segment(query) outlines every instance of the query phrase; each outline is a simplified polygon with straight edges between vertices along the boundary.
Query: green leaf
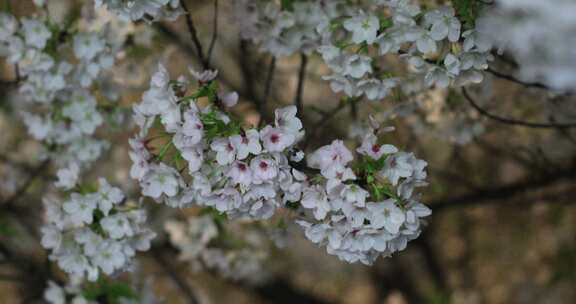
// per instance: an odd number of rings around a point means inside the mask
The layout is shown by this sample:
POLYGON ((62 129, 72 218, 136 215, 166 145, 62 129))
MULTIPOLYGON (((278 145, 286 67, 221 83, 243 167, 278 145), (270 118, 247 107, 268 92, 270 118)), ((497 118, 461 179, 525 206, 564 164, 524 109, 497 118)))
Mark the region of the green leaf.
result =
POLYGON ((294 0, 282 0, 281 3, 281 9, 283 10, 292 11, 294 10, 293 3, 294 5, 294 0))
POLYGON ((107 303, 120 303, 120 299, 137 299, 136 293, 132 289, 127 283, 121 282, 117 282, 109 281, 105 279, 102 279, 95 283, 91 283, 87 284, 83 291, 83 295, 87 300, 96 301, 104 300, 107 303))
POLYGON ((476 0, 452 0, 452 3, 455 10, 458 18, 461 22, 464 29, 470 29, 474 28, 476 19, 479 15, 481 7, 481 3, 476 0))

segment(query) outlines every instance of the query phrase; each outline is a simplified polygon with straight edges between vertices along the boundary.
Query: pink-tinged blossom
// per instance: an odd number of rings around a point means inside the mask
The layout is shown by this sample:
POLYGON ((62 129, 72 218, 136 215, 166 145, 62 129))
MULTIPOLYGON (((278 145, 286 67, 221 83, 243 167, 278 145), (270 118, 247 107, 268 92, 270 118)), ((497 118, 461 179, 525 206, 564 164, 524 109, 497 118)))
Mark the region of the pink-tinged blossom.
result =
POLYGON ((244 160, 250 154, 254 155, 258 155, 261 153, 262 149, 260 142, 260 136, 259 132, 255 129, 250 129, 246 131, 245 130, 244 134, 234 135, 230 137, 230 141, 236 150, 237 152, 237 159, 244 160))
POLYGON ((264 149, 269 152, 280 152, 284 150, 290 146, 295 142, 295 135, 284 130, 277 128, 272 127, 268 125, 260 131, 260 137, 262 141, 264 149))

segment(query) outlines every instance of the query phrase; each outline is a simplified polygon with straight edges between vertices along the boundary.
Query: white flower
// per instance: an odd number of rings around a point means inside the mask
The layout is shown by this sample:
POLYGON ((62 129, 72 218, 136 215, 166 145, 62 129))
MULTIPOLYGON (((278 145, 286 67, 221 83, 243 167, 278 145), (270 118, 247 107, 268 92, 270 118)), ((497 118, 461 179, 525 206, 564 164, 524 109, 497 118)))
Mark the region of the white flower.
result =
POLYGON ((423 30, 419 29, 413 34, 416 36, 414 39, 416 42, 416 46, 418 50, 419 51, 424 54, 433 53, 437 51, 437 45, 435 41, 432 37, 430 32, 423 30))
POLYGON ((22 26, 24 33, 24 37, 26 44, 35 47, 39 49, 44 49, 48 40, 49 40, 52 34, 45 24, 38 20, 26 18, 22 20, 22 26))
POLYGON ((122 250, 122 246, 118 243, 110 241, 106 241, 101 243, 99 249, 94 257, 94 263, 103 270, 101 271, 108 275, 112 274, 115 270, 123 266, 126 262, 126 258, 122 250))
POLYGON ((77 193, 72 193, 69 200, 63 204, 63 210, 70 215, 70 219, 76 226, 80 226, 84 223, 91 224, 93 220, 93 212, 96 207, 96 197, 90 194, 86 195, 81 195, 77 193))
POLYGON ((44 248, 47 248, 54 249, 59 247, 62 241, 62 234, 59 228, 53 225, 47 225, 41 228, 42 236, 41 243, 44 248))
POLYGON ((114 239, 118 239, 122 238, 126 236, 129 237, 133 236, 134 232, 131 226, 131 224, 125 213, 120 213, 112 215, 103 218, 100 222, 103 229, 110 237, 114 239))
POLYGON ((229 171, 227 172, 227 176, 231 178, 232 182, 235 184, 241 184, 247 186, 251 184, 252 180, 252 173, 250 169, 246 163, 239 161, 235 161, 230 167, 229 171))
POLYGON ((314 243, 319 243, 326 239, 327 235, 327 231, 330 226, 326 224, 321 224, 313 225, 309 223, 304 221, 299 220, 295 222, 305 228, 305 234, 308 239, 314 243))
POLYGON ((68 168, 59 169, 57 173, 58 180, 55 184, 55 186, 61 188, 65 190, 69 190, 73 188, 77 184, 79 177, 79 171, 80 169, 77 163, 74 162, 69 164, 68 168))
POLYGON ((397 185, 400 178, 406 178, 412 176, 413 168, 410 162, 410 155, 406 153, 399 153, 391 156, 386 159, 385 167, 380 172, 380 174, 388 179, 393 185, 397 185))
POLYGON ((74 52, 77 58, 81 59, 90 60, 94 58, 98 54, 105 50, 106 44, 104 40, 99 37, 96 33, 79 33, 74 36, 73 44, 74 48, 74 52))
POLYGON ((9 14, 4 12, 0 12, 0 41, 6 41, 14 35, 18 28, 18 24, 16 18, 13 16, 9 14))
POLYGON ((186 147, 191 147, 197 144, 202 140, 204 133, 204 127, 200 119, 197 114, 193 111, 189 111, 184 114, 184 122, 181 129, 178 132, 173 139, 175 146, 179 148, 186 147))
POLYGON ((228 93, 218 93, 218 96, 219 98, 226 107, 232 107, 236 105, 238 101, 239 97, 238 93, 236 92, 230 92, 228 93))
POLYGON ((188 163, 188 171, 191 173, 198 171, 201 167, 204 160, 204 156, 203 151, 201 147, 190 147, 188 148, 181 148, 180 151, 182 156, 188 163))
POLYGON ((374 160, 378 160, 385 154, 390 154, 398 152, 398 149, 392 145, 386 144, 378 145, 377 141, 377 137, 375 136, 373 132, 368 132, 363 138, 362 144, 357 150, 358 153, 369 156, 374 160))
POLYGON ((124 200, 124 195, 120 189, 112 186, 103 178, 99 178, 98 183, 99 181, 98 199, 97 197, 98 208, 102 211, 104 215, 107 215, 114 205, 119 203, 124 200))
POLYGON ((239 135, 234 135, 230 137, 230 141, 236 150, 237 152, 237 159, 241 160, 245 159, 249 154, 258 155, 261 153, 262 148, 260 144, 260 135, 258 131, 254 129, 251 129, 244 132, 246 133, 239 135))
POLYGON ((250 164, 250 168, 252 172, 254 180, 254 183, 259 184, 265 181, 270 180, 274 178, 278 175, 278 166, 275 161, 269 158, 262 156, 257 156, 251 160, 250 164))
POLYGON ((225 212, 236 208, 241 205, 242 199, 239 192, 236 189, 229 187, 214 191, 213 195, 209 198, 207 200, 206 204, 214 207, 221 212, 225 212))
POLYGON ((373 203, 366 203, 367 208, 370 212, 369 219, 373 228, 377 229, 384 228, 390 233, 395 234, 399 232, 400 228, 404 223, 406 219, 405 213, 401 209, 396 206, 394 199, 389 199, 383 202, 373 203))
POLYGON ((43 118, 37 115, 34 115, 30 113, 24 112, 20 114, 22 115, 23 121, 27 127, 29 133, 37 140, 44 140, 52 133, 54 128, 52 120, 49 118, 43 118))
POLYGON ((424 80, 425 80, 426 85, 430 87, 431 86, 435 85, 441 88, 447 88, 450 84, 450 77, 445 69, 435 66, 434 65, 426 75, 424 80))
POLYGON ((214 80, 217 76, 219 71, 215 70, 205 70, 201 72, 198 72, 190 68, 189 70, 193 77, 197 79, 199 82, 203 83, 208 82, 214 80))
POLYGON ((297 110, 296 106, 289 106, 275 110, 275 127, 285 130, 290 133, 297 134, 302 128, 302 124, 300 120, 296 115, 297 114, 297 110))
POLYGON ((43 296, 46 301, 51 304, 66 304, 66 295, 64 289, 52 281, 48 281, 48 287, 44 292, 43 296))
POLYGON ((341 140, 335 140, 329 145, 323 146, 315 151, 309 155, 308 160, 308 165, 313 168, 317 168, 323 171, 332 171, 346 166, 349 162, 353 160, 352 153, 349 151, 341 140))
POLYGON ((216 159, 219 165, 226 165, 232 163, 235 159, 236 154, 236 150, 228 138, 217 138, 212 141, 210 148, 216 152, 216 159))
POLYGON ((361 208, 357 206, 351 202, 345 201, 342 206, 342 211, 347 218, 351 221, 350 223, 353 228, 357 228, 362 226, 369 213, 366 210, 366 208, 361 208))
POLYGON ((301 205, 305 208, 309 209, 313 209, 314 216, 318 220, 323 220, 331 209, 328 200, 327 195, 323 188, 317 185, 315 186, 309 187, 304 190, 302 196, 301 205))
POLYGON ((362 95, 362 91, 358 89, 357 84, 348 78, 341 75, 334 74, 336 75, 323 76, 322 79, 325 80, 330 81, 330 86, 332 90, 336 93, 344 92, 347 96, 354 97, 362 95))
POLYGON ((176 170, 161 163, 157 165, 152 165, 150 169, 144 177, 141 183, 142 187, 142 193, 147 196, 157 199, 159 198, 164 194, 169 197, 175 196, 178 192, 180 183, 178 178, 179 174, 176 170))
POLYGON ((291 133, 289 133, 282 129, 272 127, 268 125, 260 131, 260 137, 262 141, 264 149, 269 152, 280 152, 284 150, 293 144, 296 140, 295 136, 291 133))
POLYGON ((385 79, 384 81, 373 78, 370 79, 362 80, 358 83, 358 90, 364 93, 369 100, 380 100, 386 97, 389 93, 390 89, 394 88, 397 84, 397 79, 385 79))
POLYGON ((424 19, 427 24, 431 25, 431 36, 434 40, 438 41, 442 40, 447 37, 449 41, 454 42, 458 41, 460 36, 460 32, 461 26, 460 22, 454 15, 454 9, 450 7, 441 7, 443 8, 432 10, 425 14, 424 19))
POLYGON ((366 199, 369 195, 368 191, 365 190, 359 186, 353 184, 351 185, 347 185, 343 188, 341 192, 341 196, 343 197, 346 202, 353 203, 359 207, 364 207, 366 199))
POLYGON ((345 60, 343 70, 343 75, 348 75, 354 78, 361 78, 367 73, 372 73, 371 57, 366 56, 362 55, 353 54, 348 56, 345 60))
POLYGON ((458 75, 460 72, 461 66, 460 61, 457 57, 450 53, 449 52, 444 59, 444 64, 446 68, 447 72, 453 75, 458 75))
POLYGON ((374 16, 361 13, 360 15, 347 19, 343 24, 344 28, 352 33, 352 42, 358 44, 364 42, 371 44, 375 41, 380 24, 378 18, 374 16))

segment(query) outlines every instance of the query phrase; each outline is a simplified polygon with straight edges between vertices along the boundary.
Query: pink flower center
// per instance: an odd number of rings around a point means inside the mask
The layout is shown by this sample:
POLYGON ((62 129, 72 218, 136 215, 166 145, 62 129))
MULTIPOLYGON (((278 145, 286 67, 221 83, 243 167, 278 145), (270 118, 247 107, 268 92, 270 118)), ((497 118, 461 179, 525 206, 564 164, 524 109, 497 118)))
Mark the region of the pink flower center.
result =
POLYGON ((375 145, 372 146, 372 152, 377 153, 380 151, 380 146, 379 146, 375 144, 375 145))
POLYGON ((228 152, 232 152, 234 150, 233 146, 229 143, 227 145, 227 150, 228 152))
POLYGON ((270 138, 271 142, 274 143, 278 143, 280 139, 280 136, 277 134, 272 134, 270 138))
POLYGON ((260 169, 265 170, 269 169, 268 168, 268 166, 267 162, 263 161, 261 161, 259 165, 260 169))
POLYGON ((247 167, 245 164, 241 163, 238 164, 238 169, 242 171, 246 171, 247 167))

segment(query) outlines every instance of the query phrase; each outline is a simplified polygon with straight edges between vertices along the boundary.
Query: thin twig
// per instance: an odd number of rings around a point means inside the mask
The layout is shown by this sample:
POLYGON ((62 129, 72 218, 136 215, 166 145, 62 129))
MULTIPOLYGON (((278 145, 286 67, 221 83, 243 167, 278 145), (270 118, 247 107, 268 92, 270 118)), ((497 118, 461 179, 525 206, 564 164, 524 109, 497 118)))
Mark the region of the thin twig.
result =
POLYGON ((44 170, 48 167, 49 163, 49 159, 44 161, 38 167, 34 168, 29 177, 26 181, 21 187, 16 190, 14 194, 2 202, 0 204, 3 207, 14 204, 20 197, 26 193, 28 189, 34 181, 37 178, 42 175, 44 170))
POLYGON ((534 178, 523 180, 498 187, 481 189, 465 194, 456 197, 441 199, 431 202, 429 205, 433 212, 437 212, 453 208, 474 206, 492 203, 502 200, 508 199, 518 194, 544 188, 558 182, 565 181, 574 181, 576 178, 576 167, 572 166, 565 169, 561 169, 553 173, 542 174, 534 178))
POLYGON ((572 128, 576 127, 576 123, 540 123, 530 122, 514 119, 499 116, 491 113, 479 106, 475 101, 470 95, 465 88, 462 88, 463 95, 472 107, 476 109, 480 114, 491 119, 504 124, 514 125, 532 128, 546 128, 559 129, 572 128))
POLYGON ((301 62, 299 70, 298 79, 297 90, 294 104, 296 105, 297 109, 298 116, 302 119, 303 118, 302 113, 303 115, 303 95, 305 78, 306 70, 308 59, 306 55, 302 53, 301 56, 301 62))
POLYGON ((209 62, 204 55, 203 49, 198 37, 197 32, 190 12, 187 6, 186 1, 180 1, 182 7, 185 13, 186 17, 186 21, 187 27, 193 43, 196 49, 197 55, 204 69, 209 69, 210 67, 209 62))
POLYGON ((268 69, 266 78, 263 98, 261 103, 259 103, 259 111, 262 117, 265 118, 266 109, 268 100, 270 94, 274 76, 274 74, 276 66, 276 57, 272 56, 268 69))
POLYGON ((156 248, 152 248, 151 251, 152 255, 156 261, 164 270, 168 275, 176 284, 179 288, 186 296, 189 304, 198 304, 199 302, 194 292, 188 284, 185 279, 181 277, 176 268, 172 265, 170 261, 166 259, 160 249, 156 248))
POLYGON ((209 66, 211 61, 213 51, 215 46, 218 35, 218 10, 219 2, 218 0, 214 0, 214 7, 213 28, 212 37, 211 39, 207 55, 207 59, 209 66))
MULTIPOLYGON (((552 88, 551 88, 545 84, 538 82, 534 82, 524 81, 517 78, 511 75, 500 72, 488 67, 486 71, 495 76, 499 78, 503 79, 522 85, 526 87, 530 87, 542 89, 552 91, 559 91, 552 88)), ((571 95, 574 93, 572 92, 568 92, 563 94, 564 95, 571 95)))
POLYGON ((312 134, 309 135, 305 141, 303 145, 302 149, 305 150, 311 142, 315 142, 319 133, 328 122, 333 118, 342 110, 346 107, 347 103, 342 101, 341 101, 339 105, 327 113, 324 114, 321 120, 317 123, 316 123, 315 127, 312 131, 312 134))

